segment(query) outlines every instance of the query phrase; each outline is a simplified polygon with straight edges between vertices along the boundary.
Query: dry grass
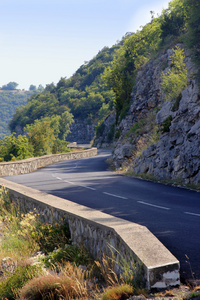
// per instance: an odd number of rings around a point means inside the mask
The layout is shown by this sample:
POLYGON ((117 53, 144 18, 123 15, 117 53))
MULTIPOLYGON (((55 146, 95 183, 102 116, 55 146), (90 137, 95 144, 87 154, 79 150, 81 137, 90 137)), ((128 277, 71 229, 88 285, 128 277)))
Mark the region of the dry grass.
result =
POLYGON ((133 295, 133 287, 129 285, 122 284, 107 290, 106 291, 103 296, 102 299, 103 300, 123 300, 127 299, 131 296, 133 295))
POLYGON ((132 294, 139 295, 141 294, 147 297, 148 293, 143 284, 143 281, 141 277, 142 271, 142 266, 138 266, 133 262, 128 262, 121 256, 119 252, 115 250, 115 254, 114 255, 114 250, 111 246, 112 256, 106 256, 103 252, 102 256, 101 261, 95 261, 103 278, 106 283, 102 300, 111 300, 109 299, 117 300, 128 299, 132 294), (117 275, 116 269, 120 268, 120 275, 117 275), (116 254, 118 254, 118 260, 116 260, 116 254))
POLYGON ((115 286, 120 283, 118 282, 120 281, 115 271, 113 270, 115 269, 113 260, 111 258, 107 257, 103 254, 101 261, 95 261, 95 263, 99 269, 99 271, 105 282, 110 286, 115 286))
POLYGON ((91 299, 88 292, 87 281, 85 280, 87 277, 87 272, 69 263, 66 263, 65 269, 62 269, 60 275, 53 274, 49 274, 46 276, 42 276, 38 278, 34 278, 25 285, 20 292, 20 300, 40 300, 46 299, 50 300, 57 299, 91 299))

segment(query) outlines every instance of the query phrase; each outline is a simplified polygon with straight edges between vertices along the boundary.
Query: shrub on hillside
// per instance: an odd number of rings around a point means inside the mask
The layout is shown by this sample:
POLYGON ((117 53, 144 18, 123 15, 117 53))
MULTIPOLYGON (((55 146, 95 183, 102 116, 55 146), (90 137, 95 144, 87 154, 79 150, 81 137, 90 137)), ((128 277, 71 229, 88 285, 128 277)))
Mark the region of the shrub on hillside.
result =
POLYGON ((27 300, 62 299, 89 299, 88 290, 87 292, 86 274, 83 270, 74 266, 67 264, 65 269, 62 270, 60 275, 53 274, 49 274, 45 276, 42 276, 38 278, 35 278, 30 281, 21 289, 20 294, 20 299, 27 300))
POLYGON ((78 266, 81 265, 85 265, 87 266, 93 262, 93 261, 90 255, 83 247, 79 247, 75 245, 66 244, 66 245, 59 248, 54 249, 51 253, 47 254, 43 259, 45 266, 49 268, 53 266, 54 267, 59 267, 61 263, 62 264, 66 263, 67 262, 71 262, 78 266))
POLYGON ((105 292, 102 298, 102 300, 122 300, 129 299, 133 294, 133 287, 129 285, 125 284, 123 284, 111 288, 106 291, 105 292))
POLYGON ((163 72, 161 76, 162 81, 161 84, 162 90, 164 94, 166 100, 170 101, 173 99, 177 98, 187 85, 187 70, 186 65, 184 61, 184 50, 183 50, 178 47, 176 47, 173 51, 172 59, 172 63, 169 71, 166 73, 163 72))
POLYGON ((0 299, 4 299, 13 300, 17 298, 20 289, 30 280, 42 274, 42 269, 39 267, 34 265, 32 266, 20 266, 16 269, 14 273, 5 280, 0 283, 0 299))

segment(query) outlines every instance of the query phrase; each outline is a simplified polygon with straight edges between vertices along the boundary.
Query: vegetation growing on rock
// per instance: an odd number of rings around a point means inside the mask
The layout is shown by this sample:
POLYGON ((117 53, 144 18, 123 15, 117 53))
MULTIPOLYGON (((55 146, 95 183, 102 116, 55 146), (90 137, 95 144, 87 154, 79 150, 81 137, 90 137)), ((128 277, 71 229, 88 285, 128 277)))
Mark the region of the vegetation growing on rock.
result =
POLYGON ((69 226, 63 218, 58 222, 51 224, 46 223, 39 214, 35 211, 24 213, 18 205, 10 200, 8 192, 3 187, 0 191, 0 220, 3 224, 3 238, 0 243, 0 298, 12 300, 17 299, 49 299, 90 299, 110 299, 108 295, 115 294, 121 299, 136 294, 140 287, 140 283, 136 283, 134 275, 130 268, 130 263, 125 264, 129 267, 119 276, 115 274, 114 267, 114 258, 103 257, 102 261, 94 261, 88 251, 81 246, 74 245, 70 238, 69 226), (109 292, 104 295, 104 292, 112 287, 116 287, 109 292))

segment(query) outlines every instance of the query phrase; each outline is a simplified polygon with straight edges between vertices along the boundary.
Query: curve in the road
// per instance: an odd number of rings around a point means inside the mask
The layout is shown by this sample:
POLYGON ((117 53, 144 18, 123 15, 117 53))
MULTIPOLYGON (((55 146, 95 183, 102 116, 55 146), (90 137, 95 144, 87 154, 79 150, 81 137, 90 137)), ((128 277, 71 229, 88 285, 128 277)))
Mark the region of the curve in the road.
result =
POLYGON ((6 179, 67 199, 78 203, 113 215, 148 227, 158 238, 177 258, 181 263, 181 274, 182 278, 187 279, 195 278, 200 280, 200 193, 197 192, 142 180, 123 176, 107 170, 107 166, 105 159, 110 155, 110 151, 103 151, 96 157, 73 161, 65 161, 47 167, 30 174, 6 177, 6 179))

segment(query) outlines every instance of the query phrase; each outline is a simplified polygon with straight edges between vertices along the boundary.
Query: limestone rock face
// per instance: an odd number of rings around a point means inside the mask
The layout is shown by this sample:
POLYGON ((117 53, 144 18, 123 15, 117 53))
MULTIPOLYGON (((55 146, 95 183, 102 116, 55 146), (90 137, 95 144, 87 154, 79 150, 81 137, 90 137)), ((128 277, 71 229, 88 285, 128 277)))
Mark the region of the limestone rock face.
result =
POLYGON ((117 114, 113 111, 105 120, 103 124, 103 129, 101 134, 99 135, 101 136, 96 137, 94 141, 93 146, 100 148, 100 147, 103 148, 109 147, 110 143, 113 138, 114 132, 114 127, 116 115, 117 114))
POLYGON ((67 135, 66 140, 69 142, 76 142, 80 144, 89 144, 93 138, 94 136, 95 131, 95 127, 93 124, 89 125, 86 121, 82 120, 75 119, 75 122, 71 124, 70 129, 71 132, 67 135))
POLYGON ((170 58, 172 54, 172 49, 170 49, 156 59, 146 64, 138 74, 132 97, 132 103, 127 115, 121 122, 118 127, 121 132, 121 136, 115 144, 113 159, 116 168, 126 165, 126 161, 129 160, 129 167, 131 159, 131 168, 136 174, 148 173, 159 179, 171 179, 173 180, 180 179, 182 183, 200 183, 200 95, 199 88, 194 78, 193 74, 195 70, 188 51, 185 52, 186 56, 185 60, 188 73, 188 86, 182 93, 179 98, 171 101, 164 101, 161 91, 160 78, 161 72, 167 70, 170 65, 170 58), (152 128, 149 121, 149 115, 154 115, 155 119, 154 126, 156 125, 159 133, 156 141, 150 142, 152 128), (132 133, 130 129, 135 124, 141 120, 145 120, 146 117, 146 122, 143 129, 140 129, 132 133))

